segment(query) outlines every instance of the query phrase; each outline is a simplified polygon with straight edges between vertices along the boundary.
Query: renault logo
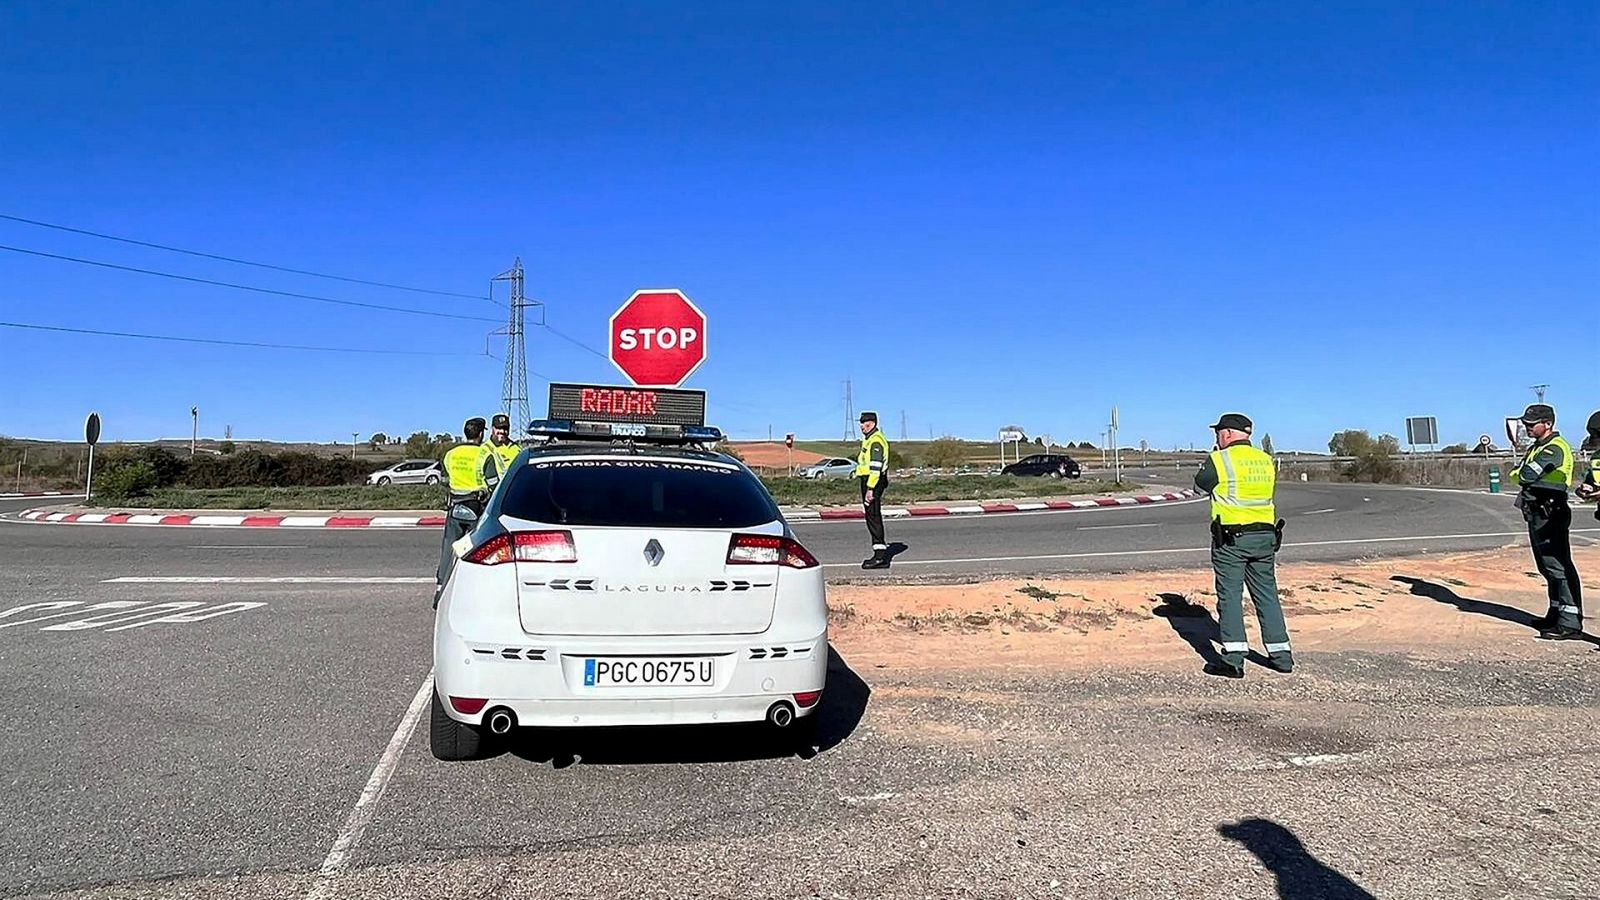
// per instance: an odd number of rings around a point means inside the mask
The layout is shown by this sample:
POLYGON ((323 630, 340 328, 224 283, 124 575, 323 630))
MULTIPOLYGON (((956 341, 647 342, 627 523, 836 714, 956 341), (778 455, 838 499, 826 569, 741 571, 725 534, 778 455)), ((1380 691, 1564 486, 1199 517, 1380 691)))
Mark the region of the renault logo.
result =
POLYGON ((648 564, 653 567, 658 565, 664 557, 664 550, 660 544, 656 539, 651 539, 646 545, 644 549, 644 556, 648 564))

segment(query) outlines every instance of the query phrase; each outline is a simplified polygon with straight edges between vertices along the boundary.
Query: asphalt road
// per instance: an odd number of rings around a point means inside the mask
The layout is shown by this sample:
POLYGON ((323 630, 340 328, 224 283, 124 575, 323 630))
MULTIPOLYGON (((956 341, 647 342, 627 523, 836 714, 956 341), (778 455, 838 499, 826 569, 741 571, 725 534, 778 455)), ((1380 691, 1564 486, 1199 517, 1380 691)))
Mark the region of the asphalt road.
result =
MULTIPOLYGON (((894 670, 869 659, 835 658, 819 753, 806 760, 775 750, 744 729, 713 729, 638 736, 590 733, 533 742, 483 764, 440 765, 401 721, 427 683, 431 620, 426 579, 438 539, 426 533, 103 528, 0 523, 0 767, 0 895, 315 897, 511 896, 545 891, 564 896, 1223 896, 1361 897, 1359 883, 1381 896, 1592 896, 1600 807, 1586 797, 1600 697, 1590 652, 1557 652, 1534 665, 1352 653, 1309 655, 1296 677, 1221 684, 1197 679, 1190 667, 1127 674, 894 670), (368 781, 397 742, 391 779, 376 793, 368 781)), ((890 538, 908 543, 896 572, 958 578, 984 572, 1136 569, 1201 563, 1204 507, 1178 506, 893 523, 890 538)), ((1297 542, 1285 555, 1361 555, 1505 544, 1521 525, 1504 497, 1359 487, 1287 486, 1281 499, 1297 542), (1483 536, 1394 540, 1415 533, 1483 536)), ((860 522, 803 526, 800 536, 845 578, 864 541, 860 522)))
MULTIPOLYGON (((894 568, 887 576, 862 573, 858 563, 871 551, 863 522, 846 520, 795 524, 800 539, 823 561, 831 581, 957 580, 977 576, 1132 571, 1204 564, 1208 550, 1205 500, 1139 506, 1054 512, 892 519, 887 523, 888 538, 898 551, 894 568)), ((7 550, 41 558, 87 553, 124 559, 128 575, 154 576, 231 574, 254 577, 285 575, 430 578, 438 549, 437 532, 402 530, 297 531, 288 529, 227 529, 52 526, 0 521, 7 550)), ((1519 539, 1525 529, 1509 495, 1342 484, 1292 484, 1279 487, 1279 512, 1288 522, 1284 560, 1337 559, 1488 548, 1519 539)), ((1594 523, 1580 515, 1579 530, 1594 523)), ((37 502, 9 504, 14 511, 37 502)))

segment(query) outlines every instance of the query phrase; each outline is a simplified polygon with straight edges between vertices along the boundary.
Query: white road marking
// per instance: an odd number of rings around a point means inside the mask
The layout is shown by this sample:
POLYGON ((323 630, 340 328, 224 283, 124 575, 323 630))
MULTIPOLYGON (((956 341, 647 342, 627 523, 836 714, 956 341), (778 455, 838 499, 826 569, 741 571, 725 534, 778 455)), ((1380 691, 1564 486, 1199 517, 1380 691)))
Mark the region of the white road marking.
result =
MULTIPOLYGON (((971 563, 1009 562, 1098 558, 1124 556, 1161 555, 1192 553, 1210 553, 1210 547, 1194 547, 1145 550, 1129 550, 1052 554, 956 558, 925 560, 896 560, 894 566, 918 566, 971 563)), ((1348 539, 1286 543, 1284 548, 1351 545, 1375 543, 1395 543, 1444 540, 1526 537, 1526 531, 1475 533, 1348 539)), ((824 568, 859 568, 859 563, 827 563, 824 568)), ((1600 532, 1598 529, 1573 529, 1573 533, 1600 532)))
POLYGON ((1327 508, 1306 512, 1301 515, 1316 515, 1336 512, 1336 509, 1332 508, 1327 508))
POLYGON ((78 631, 99 628, 110 625, 118 625, 160 612, 175 612, 192 609, 206 605, 200 601, 176 601, 146 605, 134 609, 103 614, 56 624, 44 627, 39 631, 78 631))
POLYGON ((1074 530, 1104 530, 1157 527, 1161 527, 1161 523, 1140 523, 1138 524, 1104 525, 1098 526, 1084 526, 1074 530))
POLYGON ((308 549, 309 545, 248 544, 247 544, 239 545, 195 545, 188 548, 194 550, 275 550, 300 549, 308 549))
POLYGON ((0 614, 0 618, 5 618, 17 613, 32 609, 68 610, 64 612, 52 612, 48 614, 20 620, 0 623, 0 629, 16 627, 50 619, 63 617, 96 610, 118 609, 123 610, 144 606, 144 601, 105 601, 84 606, 82 601, 55 601, 50 602, 24 605, 7 610, 0 614))
POLYGON ((103 580, 103 584, 233 584, 256 585, 289 584, 368 585, 435 584, 435 579, 429 576, 178 576, 125 576, 103 580))
POLYGON ((381 798, 418 723, 433 689, 431 669, 422 683, 374 769, 319 870, 316 880, 307 894, 307 900, 324 900, 335 896, 334 879, 347 865, 363 834, 375 815, 377 804, 381 798))
MULTIPOLYGON (((1085 505, 1068 509, 1052 509, 1048 508, 1026 511, 1034 507, 1017 504, 1019 511, 987 513, 978 518, 983 521, 1020 516, 1045 516, 1131 510, 1155 510, 1189 505, 1202 502, 1209 502, 1209 496, 1192 499, 1133 505, 1102 506, 1092 501, 1078 501, 1085 505)), ((808 527, 815 525, 852 525, 858 528, 862 527, 863 518, 806 518, 802 519, 790 518, 790 523, 797 528, 808 527)), ((969 515, 947 515, 913 516, 908 514, 898 517, 901 524, 949 522, 953 520, 970 521, 973 517, 969 515)), ((886 509, 884 518, 891 518, 890 513, 886 509)), ((1010 501, 995 501, 1003 503, 1010 501)))
POLYGON ((868 802, 879 802, 889 800, 899 795, 894 792, 883 792, 877 794, 858 796, 841 796, 840 800, 849 805, 857 805, 868 802))
POLYGON ((1242 771, 1255 771, 1282 770, 1292 768, 1312 768, 1356 760, 1369 756, 1370 752, 1347 752, 1343 753, 1318 754, 1293 756, 1281 760, 1248 764, 1238 767, 1242 771))
POLYGON ((178 612, 107 629, 108 633, 127 630, 155 624, 189 624, 266 606, 266 602, 232 602, 198 609, 178 612))

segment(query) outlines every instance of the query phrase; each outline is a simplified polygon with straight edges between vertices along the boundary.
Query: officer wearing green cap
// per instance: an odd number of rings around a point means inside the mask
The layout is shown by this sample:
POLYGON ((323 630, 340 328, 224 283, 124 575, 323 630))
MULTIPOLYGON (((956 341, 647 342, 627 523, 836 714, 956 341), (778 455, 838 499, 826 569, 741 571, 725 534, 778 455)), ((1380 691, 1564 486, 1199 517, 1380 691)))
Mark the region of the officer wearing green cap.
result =
POLYGON ((1276 467, 1272 457, 1251 445, 1252 421, 1240 413, 1228 413, 1211 426, 1216 435, 1216 449, 1209 454, 1194 482, 1197 489, 1211 496, 1212 565, 1214 570, 1223 659, 1206 664, 1206 674, 1243 679, 1245 657, 1249 650, 1243 614, 1243 587, 1249 586, 1270 668, 1286 673, 1294 669, 1291 645, 1276 585, 1275 555, 1281 543, 1283 521, 1277 518, 1274 500, 1276 467))
POLYGON ((1521 486, 1517 502, 1528 525, 1531 546, 1537 568, 1546 581, 1549 604, 1548 613, 1534 623, 1541 629, 1537 636, 1545 641, 1582 639, 1582 608, 1580 579, 1571 555, 1570 534, 1572 515, 1568 494, 1572 486, 1575 462, 1572 448, 1555 428, 1556 414, 1552 407, 1542 403, 1528 406, 1521 418, 1533 443, 1511 474, 1510 481, 1521 486))
POLYGON ((872 555, 862 562, 862 569, 873 570, 890 568, 891 560, 885 535, 882 511, 883 498, 888 486, 889 443, 878 426, 877 413, 868 411, 859 416, 860 429, 863 436, 856 469, 866 521, 872 543, 872 555))
POLYGON ((484 458, 482 445, 486 423, 480 416, 465 421, 463 428, 464 442, 456 445, 444 455, 443 463, 448 481, 448 492, 440 562, 436 573, 435 608, 455 561, 453 543, 472 530, 482 513, 487 492, 482 466, 484 458))
POLYGON ((482 469, 485 482, 490 490, 494 489, 505 476, 521 450, 520 446, 510 439, 510 420, 508 415, 502 413, 493 415, 490 425, 490 438, 483 446, 482 469))

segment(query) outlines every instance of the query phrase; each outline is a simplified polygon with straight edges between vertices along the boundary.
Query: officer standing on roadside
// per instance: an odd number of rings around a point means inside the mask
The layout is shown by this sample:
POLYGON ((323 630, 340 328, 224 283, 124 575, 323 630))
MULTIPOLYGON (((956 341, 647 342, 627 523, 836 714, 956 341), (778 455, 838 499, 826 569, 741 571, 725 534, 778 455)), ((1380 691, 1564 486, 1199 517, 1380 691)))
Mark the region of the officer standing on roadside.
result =
POLYGON ((1275 555, 1281 543, 1283 523, 1276 515, 1274 500, 1276 468, 1273 458, 1250 444, 1253 422, 1241 413, 1224 414, 1212 427, 1216 435, 1216 449, 1211 452, 1194 480, 1197 489, 1211 496, 1212 565, 1214 569, 1223 660, 1206 664, 1205 673, 1233 678, 1244 678, 1244 661, 1249 648, 1245 630, 1242 593, 1247 583, 1255 609, 1270 668, 1285 673, 1293 670, 1292 650, 1276 586, 1275 555))
POLYGON ((491 439, 483 445, 484 455, 482 463, 484 479, 488 488, 492 491, 504 477, 521 450, 520 446, 511 440, 509 433, 510 429, 510 421, 508 416, 502 413, 494 415, 491 421, 491 439))
POLYGON ((889 444, 878 426, 878 415, 874 412, 864 412, 858 417, 863 438, 856 468, 867 525, 872 542, 872 556, 862 562, 862 569, 888 569, 891 563, 885 536, 881 504, 888 485, 887 467, 889 458, 889 444))
POLYGON ((1528 525, 1531 546, 1537 568, 1546 580, 1549 604, 1548 612, 1535 623, 1540 629, 1537 637, 1546 640, 1582 639, 1582 608, 1580 579, 1571 556, 1570 537, 1572 512, 1567 495, 1573 483, 1575 461, 1572 448, 1555 428, 1556 412, 1547 404, 1535 404, 1527 407, 1521 419, 1534 442, 1511 475, 1511 481, 1522 486, 1517 502, 1528 525))
POLYGON ((486 423, 482 417, 474 417, 465 422, 463 428, 464 442, 456 445, 444 455, 443 463, 448 481, 446 512, 440 560, 437 572, 434 605, 436 609, 445 583, 454 565, 455 557, 452 544, 472 530, 483 511, 487 492, 482 466, 485 451, 482 444, 486 423))
MULTIPOLYGON (((1577 489, 1580 499, 1591 501, 1600 500, 1600 473, 1597 473, 1597 461, 1596 456, 1600 454, 1600 410, 1591 414, 1586 426, 1587 434, 1580 447, 1582 451, 1590 454, 1589 469, 1582 484, 1577 489)), ((1596 507, 1595 518, 1600 521, 1600 507, 1596 507)))

